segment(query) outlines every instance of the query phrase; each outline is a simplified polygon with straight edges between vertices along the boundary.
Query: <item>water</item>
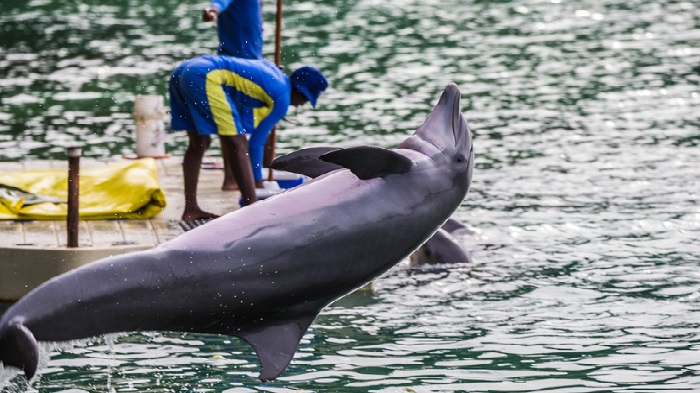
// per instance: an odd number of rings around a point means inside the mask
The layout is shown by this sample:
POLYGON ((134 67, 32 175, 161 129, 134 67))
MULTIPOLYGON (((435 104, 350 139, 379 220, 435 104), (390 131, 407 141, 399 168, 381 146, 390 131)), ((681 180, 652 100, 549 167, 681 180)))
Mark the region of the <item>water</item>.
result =
MULTIPOLYGON (((474 133, 476 161, 472 191, 454 217, 478 231, 462 241, 474 258, 473 266, 414 273, 404 263, 376 281, 374 293, 353 295, 325 310, 312 325, 289 369, 277 381, 261 384, 255 379, 258 367, 251 350, 236 339, 218 336, 163 334, 133 334, 108 341, 101 339, 53 354, 33 387, 42 392, 172 391, 251 392, 323 391, 364 392, 700 392, 700 213, 698 176, 700 135, 700 8, 699 2, 605 1, 427 1, 317 0, 285 4, 284 64, 290 69, 306 63, 322 69, 332 82, 317 111, 306 107, 290 114, 304 125, 281 124, 279 153, 310 145, 352 145, 366 143, 391 148, 422 123, 447 82, 456 82, 463 91, 463 110, 474 133)), ((81 141, 91 157, 133 152, 131 113, 133 94, 166 94, 168 73, 182 59, 212 51, 215 31, 197 19, 204 4, 159 1, 63 2, 2 0, 0 15, 0 160, 62 159, 64 146, 81 141)), ((272 54, 273 5, 265 1, 267 53, 272 54)), ((186 144, 183 134, 170 134, 167 151, 181 154, 186 144)), ((28 386, 19 378, 1 392, 23 392, 28 386)))

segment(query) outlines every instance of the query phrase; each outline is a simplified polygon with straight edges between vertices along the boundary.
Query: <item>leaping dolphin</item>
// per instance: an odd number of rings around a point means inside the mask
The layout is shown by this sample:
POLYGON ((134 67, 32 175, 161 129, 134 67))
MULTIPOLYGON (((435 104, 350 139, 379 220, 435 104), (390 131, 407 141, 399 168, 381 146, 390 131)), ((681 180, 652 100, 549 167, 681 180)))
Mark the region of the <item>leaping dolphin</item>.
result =
POLYGON ((162 331, 216 333, 239 337, 253 346, 261 365, 259 379, 266 381, 278 377, 288 366, 303 335, 319 312, 328 304, 381 275, 414 251, 444 223, 465 198, 470 185, 473 163, 472 139, 466 122, 460 112, 460 90, 450 83, 423 125, 393 151, 367 146, 330 151, 322 156, 322 160, 347 168, 332 172, 268 199, 228 214, 149 250, 106 258, 58 276, 42 284, 12 306, 0 319, 0 360, 3 365, 23 370, 29 380, 36 373, 39 359, 37 342, 55 342, 83 339, 107 333, 138 331, 162 331))

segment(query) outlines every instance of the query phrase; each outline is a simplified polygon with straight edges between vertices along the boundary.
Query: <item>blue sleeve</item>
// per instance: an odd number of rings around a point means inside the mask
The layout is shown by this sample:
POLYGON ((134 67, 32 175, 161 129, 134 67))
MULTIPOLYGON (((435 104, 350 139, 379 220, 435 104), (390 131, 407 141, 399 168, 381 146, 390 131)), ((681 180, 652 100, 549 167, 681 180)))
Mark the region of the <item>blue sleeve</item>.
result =
POLYGON ((228 8, 228 6, 235 0, 211 0, 210 7, 211 7, 215 8, 221 12, 228 8))
POLYGON ((263 119, 252 133, 249 142, 249 150, 252 168, 255 180, 262 180, 262 166, 265 143, 273 127, 286 115, 289 105, 288 94, 285 98, 275 102, 275 106, 269 115, 263 119))

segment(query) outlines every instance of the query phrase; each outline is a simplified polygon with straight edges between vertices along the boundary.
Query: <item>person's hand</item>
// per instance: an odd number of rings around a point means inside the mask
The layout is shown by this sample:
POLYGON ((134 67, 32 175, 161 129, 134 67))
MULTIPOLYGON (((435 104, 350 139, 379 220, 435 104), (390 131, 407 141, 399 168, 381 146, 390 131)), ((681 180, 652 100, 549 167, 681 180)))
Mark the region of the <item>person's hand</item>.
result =
POLYGON ((209 22, 214 21, 217 19, 219 12, 216 8, 208 7, 203 10, 202 16, 202 20, 206 22, 209 22))

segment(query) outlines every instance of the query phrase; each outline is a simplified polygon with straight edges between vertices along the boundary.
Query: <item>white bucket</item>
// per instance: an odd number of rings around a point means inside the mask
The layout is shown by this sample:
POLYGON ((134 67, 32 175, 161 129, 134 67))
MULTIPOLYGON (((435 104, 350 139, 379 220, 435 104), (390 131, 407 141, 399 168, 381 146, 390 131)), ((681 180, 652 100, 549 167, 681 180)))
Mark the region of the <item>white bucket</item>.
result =
POLYGON ((165 114, 163 97, 159 95, 138 95, 135 97, 133 117, 135 122, 136 133, 135 137, 136 143, 136 154, 138 158, 147 157, 161 157, 165 156, 165 133, 164 118, 165 114))

